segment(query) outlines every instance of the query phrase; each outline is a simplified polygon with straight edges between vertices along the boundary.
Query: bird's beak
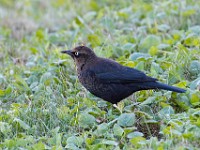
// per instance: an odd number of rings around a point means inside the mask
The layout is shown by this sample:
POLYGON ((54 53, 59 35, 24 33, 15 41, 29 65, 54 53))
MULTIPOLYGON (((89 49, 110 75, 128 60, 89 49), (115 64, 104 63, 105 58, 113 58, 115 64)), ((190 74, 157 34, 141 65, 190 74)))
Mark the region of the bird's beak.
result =
POLYGON ((64 50, 60 52, 63 53, 67 54, 71 56, 73 56, 73 54, 71 50, 64 50))

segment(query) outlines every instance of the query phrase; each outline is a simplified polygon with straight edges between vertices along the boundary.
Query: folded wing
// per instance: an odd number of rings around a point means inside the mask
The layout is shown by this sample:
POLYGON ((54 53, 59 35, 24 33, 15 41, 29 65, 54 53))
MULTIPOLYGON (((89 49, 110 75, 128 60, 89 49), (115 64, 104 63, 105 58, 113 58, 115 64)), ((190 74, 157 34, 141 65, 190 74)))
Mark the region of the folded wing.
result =
POLYGON ((102 81, 100 82, 107 83, 118 83, 122 84, 129 83, 138 83, 142 82, 140 83, 147 82, 153 82, 157 81, 157 79, 150 77, 147 76, 142 72, 138 70, 132 68, 124 67, 123 70, 119 71, 114 71, 110 72, 100 73, 96 74, 96 78, 100 80, 102 81))

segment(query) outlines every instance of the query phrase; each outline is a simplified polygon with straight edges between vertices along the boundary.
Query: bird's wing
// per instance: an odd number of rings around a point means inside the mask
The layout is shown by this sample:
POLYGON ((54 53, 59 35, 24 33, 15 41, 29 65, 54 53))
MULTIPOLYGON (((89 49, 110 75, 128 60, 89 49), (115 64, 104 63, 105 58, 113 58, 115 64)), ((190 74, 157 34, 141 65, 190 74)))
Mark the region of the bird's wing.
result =
POLYGON ((118 71, 113 71, 109 72, 99 73, 96 74, 96 78, 100 80, 101 82, 106 83, 133 83, 144 82, 148 82, 157 81, 157 79, 150 77, 147 76, 142 72, 138 70, 132 68, 126 67, 125 66, 122 70, 118 71))

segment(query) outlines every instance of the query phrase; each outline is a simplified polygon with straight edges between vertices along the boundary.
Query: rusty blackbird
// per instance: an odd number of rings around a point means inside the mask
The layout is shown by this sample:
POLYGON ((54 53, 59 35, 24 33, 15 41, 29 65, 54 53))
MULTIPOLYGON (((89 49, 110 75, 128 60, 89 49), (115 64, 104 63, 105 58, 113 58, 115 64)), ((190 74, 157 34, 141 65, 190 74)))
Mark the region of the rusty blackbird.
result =
POLYGON ((154 89, 162 89, 176 92, 181 93, 185 92, 186 90, 158 82, 156 78, 154 78, 147 76, 142 72, 138 70, 129 67, 123 66, 116 62, 112 60, 98 57, 91 49, 85 46, 78 46, 71 50, 60 51, 69 55, 73 58, 77 68, 78 77, 83 86, 94 95, 114 104, 129 96, 136 91, 154 89))

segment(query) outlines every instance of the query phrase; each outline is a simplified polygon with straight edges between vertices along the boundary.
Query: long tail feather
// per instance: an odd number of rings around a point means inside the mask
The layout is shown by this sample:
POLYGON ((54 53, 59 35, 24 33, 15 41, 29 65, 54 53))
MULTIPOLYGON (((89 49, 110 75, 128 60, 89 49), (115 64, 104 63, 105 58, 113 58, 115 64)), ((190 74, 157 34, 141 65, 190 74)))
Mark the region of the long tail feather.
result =
POLYGON ((180 93, 183 93, 187 91, 184 89, 173 86, 170 86, 166 84, 158 82, 154 82, 157 84, 155 84, 156 88, 161 89, 172 91, 180 93))
POLYGON ((173 86, 168 85, 163 83, 157 82, 143 82, 145 83, 141 83, 140 86, 143 87, 141 88, 145 90, 152 89, 160 89, 172 91, 180 93, 183 93, 187 91, 184 89, 173 86))

